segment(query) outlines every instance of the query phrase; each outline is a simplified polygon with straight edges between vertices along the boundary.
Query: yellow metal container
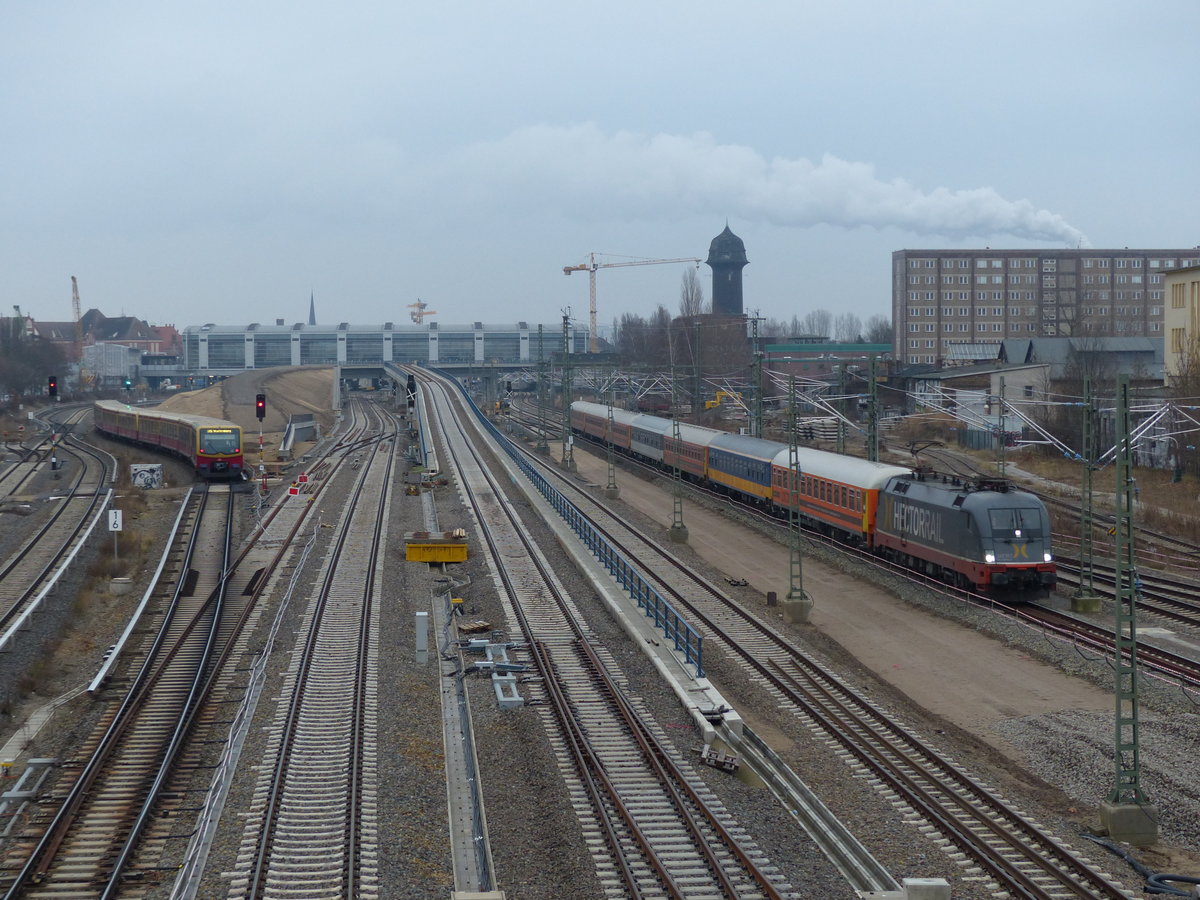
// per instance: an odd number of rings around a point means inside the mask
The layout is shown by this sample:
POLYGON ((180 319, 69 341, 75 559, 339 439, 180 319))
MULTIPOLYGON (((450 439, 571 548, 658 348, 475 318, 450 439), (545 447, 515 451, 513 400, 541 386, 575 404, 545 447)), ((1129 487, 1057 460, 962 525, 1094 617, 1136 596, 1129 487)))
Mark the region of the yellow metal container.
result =
POLYGON ((468 557, 468 548, 465 538, 465 533, 461 528, 451 532, 432 533, 428 532, 413 532, 405 534, 406 550, 406 560, 429 563, 464 562, 468 557))

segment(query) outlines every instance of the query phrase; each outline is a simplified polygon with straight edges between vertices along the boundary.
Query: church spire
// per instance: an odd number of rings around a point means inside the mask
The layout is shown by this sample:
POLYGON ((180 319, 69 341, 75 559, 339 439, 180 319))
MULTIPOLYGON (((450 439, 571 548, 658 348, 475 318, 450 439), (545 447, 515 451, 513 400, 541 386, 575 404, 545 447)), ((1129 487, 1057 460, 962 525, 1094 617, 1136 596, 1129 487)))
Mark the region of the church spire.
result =
POLYGON ((308 325, 313 326, 317 324, 315 312, 315 293, 310 293, 310 307, 308 321, 308 325))

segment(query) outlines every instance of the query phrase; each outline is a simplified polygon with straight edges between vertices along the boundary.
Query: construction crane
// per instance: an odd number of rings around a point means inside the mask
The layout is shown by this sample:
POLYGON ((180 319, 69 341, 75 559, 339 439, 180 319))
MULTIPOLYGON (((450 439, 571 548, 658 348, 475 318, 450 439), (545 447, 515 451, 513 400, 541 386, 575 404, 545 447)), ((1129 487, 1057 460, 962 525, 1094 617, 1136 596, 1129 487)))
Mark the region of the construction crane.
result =
POLYGON ((622 262, 596 262, 597 253, 589 253, 589 263, 563 267, 564 274, 569 276, 574 271, 589 271, 589 322, 590 326, 589 345, 589 353, 597 353, 597 310, 596 271, 600 268, 637 266, 692 262, 698 267, 702 260, 698 258, 646 259, 633 259, 622 262))
POLYGON ((410 315, 411 320, 418 325, 422 324, 425 317, 438 314, 432 310, 427 309, 428 304, 422 301, 418 298, 417 303, 407 305, 412 311, 410 315))
POLYGON ((76 276, 71 276, 72 288, 72 307, 74 326, 74 350, 76 361, 82 363, 82 350, 83 340, 82 327, 81 304, 76 276))
POLYGON ((95 380, 94 375, 85 367, 83 359, 83 335, 81 305, 76 276, 71 276, 72 288, 72 309, 74 324, 74 352, 75 360, 78 364, 78 383, 81 390, 92 387, 95 380))

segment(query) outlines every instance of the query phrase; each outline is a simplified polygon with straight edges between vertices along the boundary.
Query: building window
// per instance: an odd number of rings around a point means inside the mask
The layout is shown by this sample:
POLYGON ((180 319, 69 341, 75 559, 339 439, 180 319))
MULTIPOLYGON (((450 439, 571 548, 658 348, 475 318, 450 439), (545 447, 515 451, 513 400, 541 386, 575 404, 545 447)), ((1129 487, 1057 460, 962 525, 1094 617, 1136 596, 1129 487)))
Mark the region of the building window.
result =
POLYGON ((959 329, 960 333, 970 332, 970 328, 969 323, 963 322, 965 323, 960 323, 959 329))
POLYGON ((992 310, 992 316, 998 317, 1003 315, 1003 307, 994 307, 992 310))
POLYGON ((1162 322, 1151 322, 1149 328, 1150 332, 1157 332, 1161 331, 1162 327, 1162 322))
POLYGON ((936 341, 932 340, 925 340, 925 349, 934 349, 936 346, 936 341))
POLYGON ((935 329, 935 323, 929 323, 925 325, 925 332, 933 332, 935 329))
POLYGON ((1162 312, 1162 306, 1150 306, 1149 311, 1151 316, 1161 316, 1162 312))
POLYGON ((970 276, 964 275, 960 275, 958 281, 959 285, 966 285, 970 283, 970 276))
POLYGON ((910 349, 915 349, 919 348, 920 341, 916 340, 910 340, 909 345, 910 349))
POLYGON ((1118 259, 1116 262, 1116 268, 1126 268, 1128 265, 1128 260, 1124 259, 1118 259))
POLYGON ((909 332, 918 332, 920 329, 920 325, 917 323, 909 323, 909 332))
POLYGON ((943 327, 944 332, 951 333, 954 329, 953 323, 945 322, 943 327))
POLYGON ((1128 276, 1122 274, 1116 277, 1116 283, 1120 284, 1124 284, 1128 283, 1128 276))
POLYGON ((1154 284, 1158 284, 1162 283, 1162 275, 1158 274, 1150 275, 1149 283, 1154 284))
POLYGON ((993 323, 992 328, 992 332, 999 332, 1003 331, 1003 323, 993 323))

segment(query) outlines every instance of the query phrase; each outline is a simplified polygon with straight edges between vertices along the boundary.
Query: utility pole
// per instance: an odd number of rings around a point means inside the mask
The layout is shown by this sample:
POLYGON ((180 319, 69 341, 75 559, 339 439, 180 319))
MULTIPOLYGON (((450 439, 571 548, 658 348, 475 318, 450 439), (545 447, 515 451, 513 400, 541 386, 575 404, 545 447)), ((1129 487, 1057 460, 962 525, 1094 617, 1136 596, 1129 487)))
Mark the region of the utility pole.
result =
POLYGON ((836 452, 844 455, 846 451, 846 426, 847 404, 846 400, 847 384, 847 374, 845 364, 843 363, 839 366, 838 385, 839 400, 838 405, 838 410, 836 452))
POLYGON ((752 340, 753 354, 752 359, 754 388, 752 434, 756 437, 763 438, 763 354, 759 345, 759 317, 756 309, 752 321, 752 340))
POLYGON ((1137 674, 1136 603, 1140 585, 1137 575, 1132 521, 1134 497, 1134 481, 1131 475, 1131 452, 1129 409, 1129 377, 1121 374, 1117 384, 1116 527, 1116 588, 1114 605, 1115 747, 1115 769, 1113 786, 1101 808, 1101 818, 1111 838, 1138 846, 1154 843, 1158 835, 1158 816, 1156 807, 1148 803, 1140 782, 1140 731, 1137 674))
POLYGON ((877 372, 878 359, 873 353, 869 358, 869 389, 868 412, 867 460, 874 462, 879 462, 879 418, 877 372))
POLYGON ((1006 472, 1005 445, 1006 441, 1005 424, 1005 381, 1003 375, 999 379, 998 411, 997 470, 1000 477, 1005 478, 1006 472))
POLYGON ((615 393, 615 386, 610 386, 606 438, 607 464, 607 483, 605 489, 605 495, 607 499, 614 500, 619 498, 620 492, 615 476, 614 446, 612 437, 613 433, 615 393))
POLYGON ((570 356, 569 309, 566 309, 562 317, 563 349, 563 370, 562 393, 563 417, 562 442, 562 468, 568 471, 575 471, 577 467, 573 458, 573 444, 570 427, 570 411, 572 387, 572 378, 570 356))
POLYGON ((694 386, 692 402, 692 413, 694 421, 699 421, 698 417, 702 408, 703 399, 702 384, 702 376, 700 323, 698 319, 693 321, 693 331, 694 339, 693 344, 694 386))
MULTIPOLYGON (((687 543, 689 536, 688 530, 683 520, 682 503, 682 486, 681 471, 678 464, 678 452, 672 454, 672 491, 673 505, 672 524, 669 530, 669 538, 673 541, 679 543, 687 543)), ((681 439, 678 415, 677 383, 675 366, 671 365, 671 395, 672 437, 677 449, 681 439)))
POLYGON ((535 452, 548 456, 550 451, 547 439, 548 421, 545 408, 547 373, 543 349, 543 325, 538 324, 538 416, 539 422, 535 452))
POLYGON ((797 436, 798 422, 796 404, 795 375, 789 376, 789 463, 788 468, 789 490, 789 590, 783 609, 784 621, 790 623, 807 623, 814 601, 803 591, 803 580, 799 507, 799 482, 800 478, 797 436))
POLYGON ((1083 470, 1081 482, 1080 515, 1079 584, 1071 602, 1072 611, 1098 613, 1102 600, 1095 591, 1093 563, 1094 556, 1093 537, 1093 477, 1096 467, 1095 462, 1097 445, 1096 426, 1096 411, 1091 378, 1084 376, 1082 417, 1082 454, 1083 470))

